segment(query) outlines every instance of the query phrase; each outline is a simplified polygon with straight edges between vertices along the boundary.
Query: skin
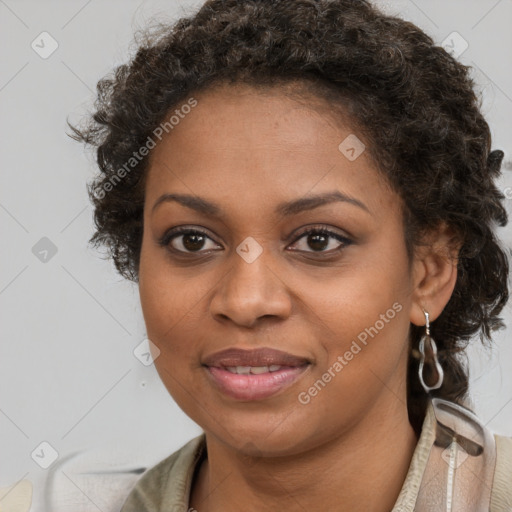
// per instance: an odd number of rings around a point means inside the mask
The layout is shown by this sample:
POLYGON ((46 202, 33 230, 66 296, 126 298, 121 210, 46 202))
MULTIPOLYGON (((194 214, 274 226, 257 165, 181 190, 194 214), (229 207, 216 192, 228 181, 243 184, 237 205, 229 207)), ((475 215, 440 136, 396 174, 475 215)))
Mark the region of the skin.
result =
POLYGON ((392 509, 402 486, 418 439, 408 421, 406 398, 406 372, 409 324, 425 325, 423 307, 434 322, 448 301, 456 281, 456 266, 449 248, 450 233, 443 226, 431 234, 430 244, 417 250, 411 262, 406 251, 401 200, 378 171, 366 150, 355 161, 349 161, 337 147, 349 134, 357 134, 345 116, 333 117, 324 101, 312 96, 307 102, 292 98, 279 88, 263 91, 240 85, 225 85, 194 95, 199 104, 152 150, 145 192, 144 228, 139 277, 140 296, 148 336, 161 352, 155 363, 162 380, 176 402, 206 433, 208 458, 201 466, 192 486, 190 506, 201 512, 246 510, 271 511, 333 510, 386 512, 392 509), (237 401, 214 389, 201 362, 206 355, 234 346, 241 348, 273 347, 313 361, 296 383, 272 397, 255 401, 237 401), (306 406, 298 401, 298 394, 308 390, 350 347, 353 341, 398 302, 401 309, 306 406), (334 202, 284 217, 274 211, 279 203, 337 190, 363 203, 364 208, 348 202, 334 202), (218 204, 222 216, 205 215, 171 200, 152 209, 162 194, 191 194, 218 204), (165 233, 177 226, 203 229, 208 236, 197 252, 188 251, 180 234, 166 247, 158 243, 165 233), (320 226, 352 240, 344 245, 331 236, 320 251, 301 231, 320 226), (235 250, 247 236, 257 240, 264 252, 249 264, 235 250))

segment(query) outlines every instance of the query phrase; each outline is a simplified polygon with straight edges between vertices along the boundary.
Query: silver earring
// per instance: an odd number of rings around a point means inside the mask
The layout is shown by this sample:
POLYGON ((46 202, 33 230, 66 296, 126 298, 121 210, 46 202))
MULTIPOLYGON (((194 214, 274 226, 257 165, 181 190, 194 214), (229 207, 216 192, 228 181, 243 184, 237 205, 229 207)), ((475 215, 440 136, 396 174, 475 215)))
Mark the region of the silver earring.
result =
POLYGON ((427 394, 432 390, 440 388, 443 382, 444 377, 444 373, 437 356, 437 347, 435 341, 431 338, 430 333, 429 313, 427 311, 423 310, 426 320, 425 333, 422 337, 419 344, 419 350, 421 355, 418 374, 419 374, 419 379, 427 394), (425 352, 426 344, 433 360, 433 364, 438 376, 436 383, 432 386, 427 385, 424 378, 424 368, 426 356, 425 352))

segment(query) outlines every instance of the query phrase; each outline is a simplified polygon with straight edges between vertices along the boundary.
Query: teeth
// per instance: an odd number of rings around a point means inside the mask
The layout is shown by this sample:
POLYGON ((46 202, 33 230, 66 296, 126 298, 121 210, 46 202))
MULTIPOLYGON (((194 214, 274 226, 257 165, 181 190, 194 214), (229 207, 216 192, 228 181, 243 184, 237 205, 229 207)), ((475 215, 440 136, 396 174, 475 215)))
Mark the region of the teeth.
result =
POLYGON ((259 367, 251 367, 250 372, 253 374, 257 374, 268 373, 269 371, 269 367, 267 366, 261 366, 259 367))
POLYGON ((270 372, 274 372, 280 369, 282 365, 272 365, 268 366, 259 366, 255 367, 247 366, 240 366, 226 367, 226 369, 232 373, 240 374, 244 375, 253 374, 261 374, 270 372))

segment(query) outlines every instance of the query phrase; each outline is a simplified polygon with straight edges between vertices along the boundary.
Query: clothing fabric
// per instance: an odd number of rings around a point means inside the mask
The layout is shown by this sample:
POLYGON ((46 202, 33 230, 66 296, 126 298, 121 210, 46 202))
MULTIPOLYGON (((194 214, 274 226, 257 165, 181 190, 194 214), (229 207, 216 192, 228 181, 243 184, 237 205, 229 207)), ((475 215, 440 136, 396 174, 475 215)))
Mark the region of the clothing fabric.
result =
MULTIPOLYGON (((189 506, 189 499, 195 470, 206 455, 206 446, 205 435, 203 434, 188 442, 180 449, 149 470, 142 476, 129 495, 120 512, 194 512, 189 506)), ((391 512, 425 512, 414 510, 423 474, 435 436, 436 423, 432 405, 430 405, 423 423, 421 434, 412 457, 408 472, 396 502, 391 512)), ((495 435, 497 455, 489 512, 512 512, 512 437, 495 435)), ((484 512, 468 510, 464 512, 484 512)))

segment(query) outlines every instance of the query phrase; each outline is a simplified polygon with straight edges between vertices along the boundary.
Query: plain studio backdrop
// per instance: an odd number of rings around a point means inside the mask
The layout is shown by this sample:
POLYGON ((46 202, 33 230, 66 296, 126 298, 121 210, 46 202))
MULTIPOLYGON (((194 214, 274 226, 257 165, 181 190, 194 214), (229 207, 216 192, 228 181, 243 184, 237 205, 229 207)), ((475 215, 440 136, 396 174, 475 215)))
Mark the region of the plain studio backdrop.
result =
MULTIPOLYGON (((78 0, 68 1, 0 0, 0 50, 2 58, 0 85, 2 164, 0 199, 3 259, 0 274, 0 303, 2 310, 2 340, 0 358, 0 489, 19 483, 17 493, 29 482, 33 485, 32 511, 48 510, 49 489, 63 489, 53 506, 58 511, 58 499, 81 495, 80 510, 110 510, 102 501, 100 481, 111 478, 122 486, 138 476, 137 469, 156 463, 202 431, 181 412, 162 385, 153 366, 143 357, 145 332, 136 286, 117 276, 111 263, 86 244, 93 231, 92 212, 85 186, 96 171, 94 157, 66 135, 66 117, 76 123, 92 104, 97 81, 132 54, 132 34, 156 16, 167 21, 191 13, 202 1, 78 0)), ((473 75, 484 98, 483 111, 493 131, 493 149, 503 149, 506 155, 500 187, 507 196, 507 209, 512 216, 512 30, 512 2, 508 0, 397 0, 378 3, 387 11, 411 20, 457 56, 460 61, 473 67, 473 75)), ((494 432, 512 436, 512 316, 510 303, 503 311, 507 328, 496 334, 493 352, 485 351, 478 343, 470 349, 471 391, 477 414, 494 432)), ((512 226, 498 231, 506 247, 512 247, 512 226)))

